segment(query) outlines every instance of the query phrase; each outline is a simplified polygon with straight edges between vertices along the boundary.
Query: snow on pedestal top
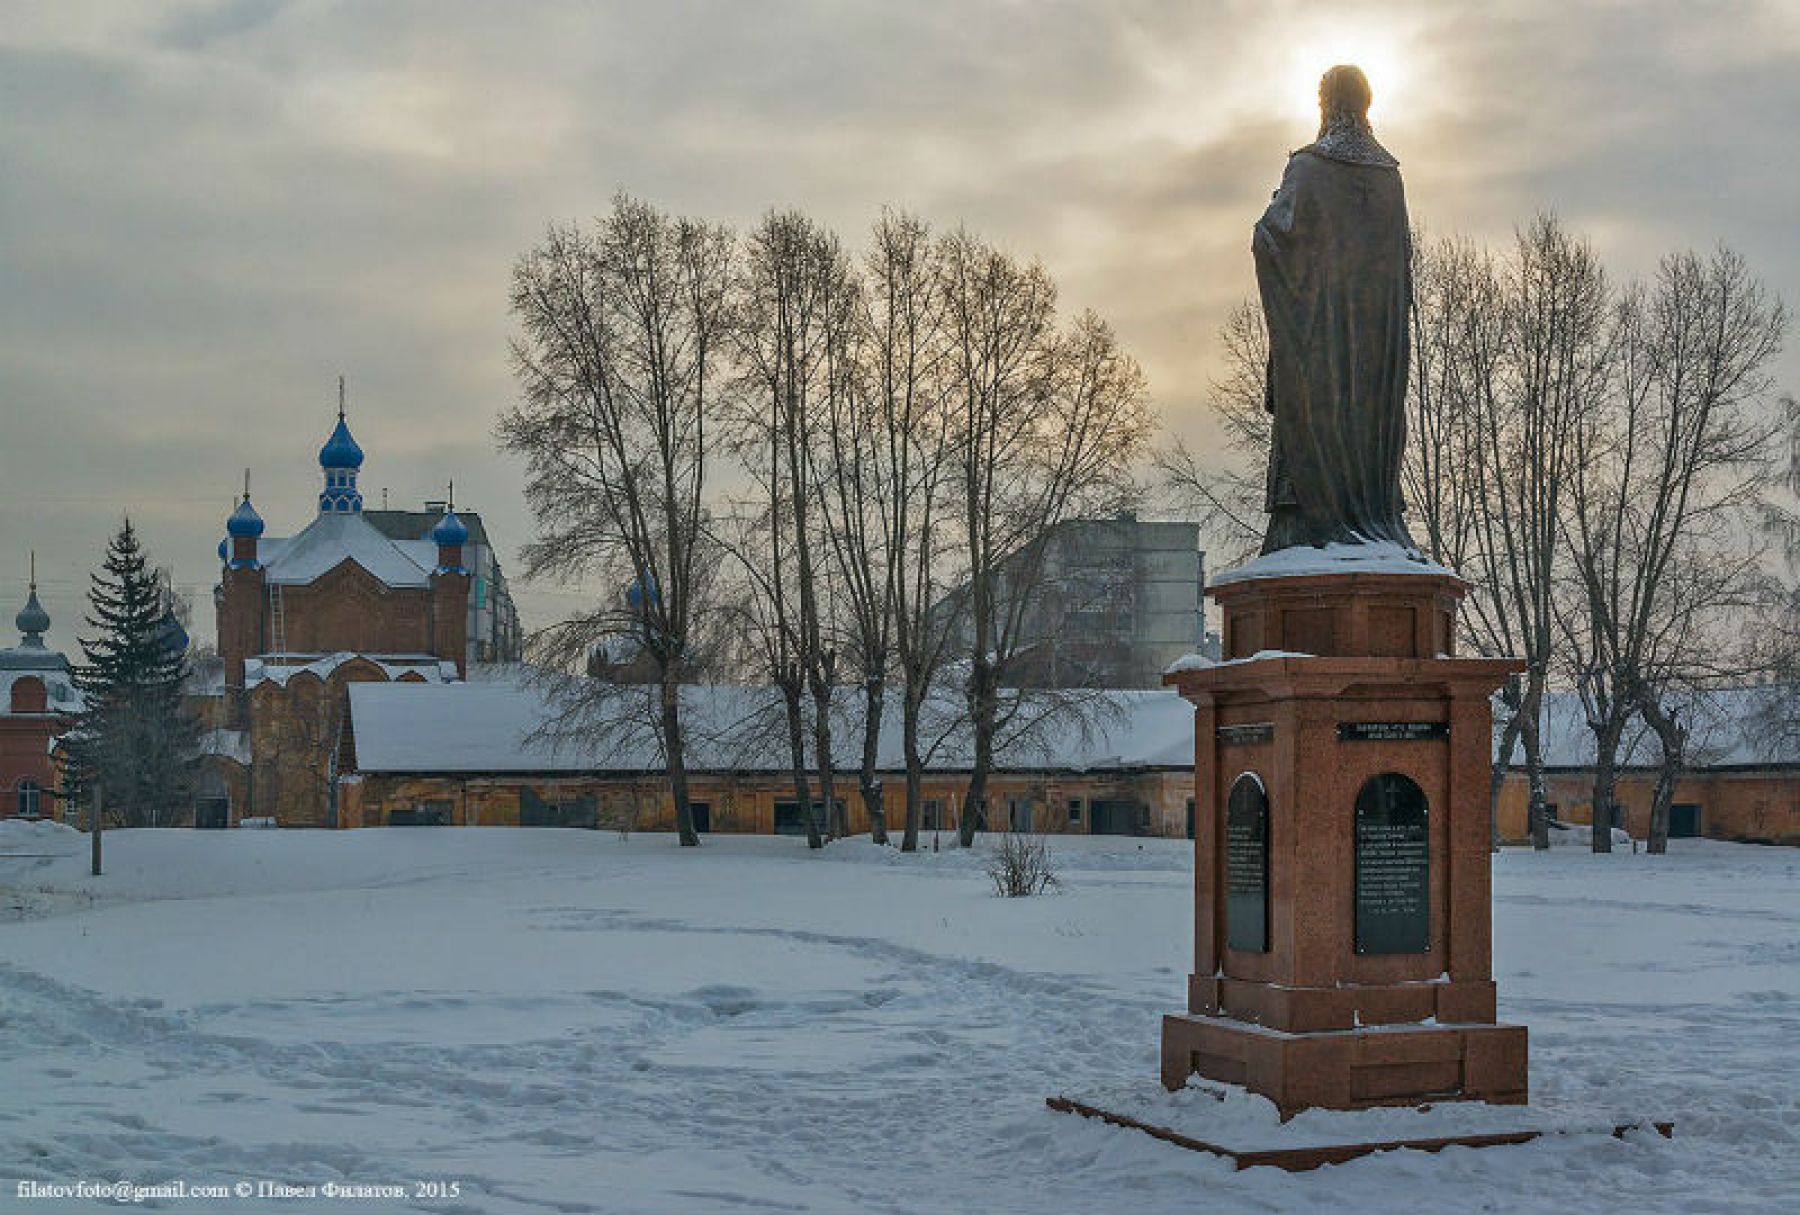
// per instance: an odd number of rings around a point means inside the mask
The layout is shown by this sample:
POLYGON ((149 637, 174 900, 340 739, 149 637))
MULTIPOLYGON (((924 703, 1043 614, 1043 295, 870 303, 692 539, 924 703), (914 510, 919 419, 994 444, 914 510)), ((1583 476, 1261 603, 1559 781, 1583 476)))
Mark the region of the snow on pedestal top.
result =
POLYGON ((1216 575, 1209 584, 1216 587, 1257 579, 1342 574, 1424 574, 1457 577, 1454 572, 1414 551, 1389 540, 1352 545, 1332 543, 1321 547, 1295 546, 1257 557, 1243 565, 1216 575))

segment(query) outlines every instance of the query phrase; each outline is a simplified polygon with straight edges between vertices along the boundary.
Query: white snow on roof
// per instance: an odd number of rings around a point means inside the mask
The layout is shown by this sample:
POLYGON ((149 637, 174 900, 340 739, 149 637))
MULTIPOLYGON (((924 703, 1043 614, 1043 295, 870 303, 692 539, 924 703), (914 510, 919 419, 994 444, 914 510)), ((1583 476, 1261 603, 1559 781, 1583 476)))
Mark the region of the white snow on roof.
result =
POLYGON ((1427 574, 1456 576, 1453 571, 1391 541, 1359 544, 1331 544, 1321 547, 1298 545, 1257 557, 1242 565, 1215 575, 1209 584, 1216 587, 1255 579, 1353 573, 1380 574, 1427 574))
POLYGON ((391 587, 427 587, 436 561, 436 548, 428 541, 397 541, 389 539, 359 515, 323 513, 295 537, 264 539, 259 546, 259 557, 271 582, 284 585, 309 585, 348 559, 355 562, 378 580, 391 587))
POLYGON ((72 714, 80 711, 82 703, 81 695, 73 685, 67 668, 44 667, 39 669, 8 670, 0 669, 0 714, 10 713, 12 691, 14 683, 24 678, 37 678, 45 685, 47 712, 62 714, 72 714))
MULTIPOLYGON (((360 772, 532 772, 653 771, 664 766, 658 745, 646 729, 626 727, 593 730, 581 741, 559 742, 530 736, 556 715, 549 690, 516 672, 465 683, 437 685, 357 683, 349 691, 360 772)), ((1064 770, 1135 768, 1186 768, 1193 763, 1192 707, 1171 691, 1133 690, 1064 695, 1068 706, 998 748, 1002 766, 1064 770)), ((693 770, 784 771, 789 763, 782 705, 771 688, 693 685, 682 690, 689 765, 693 770)), ((861 699, 847 690, 839 695, 841 718, 834 726, 841 763, 854 763, 861 739, 861 699)), ((897 698, 884 712, 877 767, 890 772, 904 768, 897 698)), ((967 768, 969 760, 966 733, 954 729, 936 739, 929 766, 939 771, 967 768)), ((617 694, 626 698, 603 711, 614 718, 645 718, 654 686, 621 686, 617 694)))
POLYGON ((223 757, 248 767, 253 759, 248 731, 223 729, 206 730, 200 735, 197 751, 199 755, 223 757))
MULTIPOLYGON (((1677 720, 1692 731, 1686 748, 1689 768, 1721 768, 1800 764, 1800 732, 1787 723, 1800 721, 1800 689, 1784 683, 1703 690, 1674 697, 1677 720)), ((1595 763, 1594 734, 1588 722, 1578 693, 1554 691, 1545 697, 1543 738, 1545 765, 1552 768, 1585 768, 1595 763)), ((1661 746, 1655 734, 1635 719, 1621 740, 1619 763, 1628 767, 1654 767, 1661 761, 1661 746)), ((1515 751, 1514 764, 1523 764, 1523 746, 1515 751)), ((1496 707, 1496 738, 1504 720, 1496 707)))
POLYGON ((245 688, 251 688, 265 682, 271 682, 284 687, 296 676, 305 671, 323 680, 345 663, 359 658, 379 666, 390 681, 407 674, 416 674, 429 683, 453 682, 459 678, 455 663, 428 655, 376 655, 341 651, 322 655, 262 655, 245 661, 245 688))

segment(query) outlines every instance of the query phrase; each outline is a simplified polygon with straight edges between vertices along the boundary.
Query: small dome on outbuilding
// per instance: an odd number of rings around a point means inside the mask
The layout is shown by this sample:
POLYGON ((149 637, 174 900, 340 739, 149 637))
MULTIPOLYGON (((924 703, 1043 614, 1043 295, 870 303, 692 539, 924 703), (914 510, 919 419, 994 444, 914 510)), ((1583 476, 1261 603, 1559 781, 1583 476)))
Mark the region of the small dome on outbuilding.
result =
POLYGON ((16 626, 23 636, 27 645, 37 644, 41 646, 41 635, 49 629, 51 621, 47 613, 40 604, 33 584, 28 596, 27 602, 15 617, 16 626))
POLYGON ((438 546, 448 547, 462 546, 467 540, 470 532, 453 510, 447 509, 432 531, 431 538, 438 546))
POLYGON ((232 537, 256 538, 261 536, 265 528, 264 521, 255 509, 246 495, 228 519, 227 526, 227 536, 232 537))

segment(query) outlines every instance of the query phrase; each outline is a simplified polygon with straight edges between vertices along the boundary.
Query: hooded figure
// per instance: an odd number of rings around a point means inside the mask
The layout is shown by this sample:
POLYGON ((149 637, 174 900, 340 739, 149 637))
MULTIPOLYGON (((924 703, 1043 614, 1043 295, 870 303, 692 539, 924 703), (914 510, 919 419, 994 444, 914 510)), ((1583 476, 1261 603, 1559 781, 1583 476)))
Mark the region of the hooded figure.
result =
POLYGON ((1253 250, 1269 341, 1265 404, 1274 417, 1266 506, 1270 516, 1264 554, 1299 545, 1390 541, 1417 552, 1402 517, 1400 470, 1404 446, 1411 290, 1409 229, 1398 162, 1375 140, 1367 118, 1371 90, 1360 69, 1340 65, 1325 73, 1320 86, 1322 121, 1318 141, 1292 154, 1280 187, 1254 231, 1253 250))

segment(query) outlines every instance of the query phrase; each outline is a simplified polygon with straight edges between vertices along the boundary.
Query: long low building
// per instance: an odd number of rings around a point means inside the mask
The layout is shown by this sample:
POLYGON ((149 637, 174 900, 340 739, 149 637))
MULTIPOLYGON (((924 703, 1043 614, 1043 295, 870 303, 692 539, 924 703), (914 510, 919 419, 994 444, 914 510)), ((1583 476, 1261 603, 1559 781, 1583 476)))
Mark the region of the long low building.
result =
MULTIPOLYGON (((1689 733, 1686 770, 1676 783, 1670 813, 1670 835, 1675 838, 1700 837, 1800 845, 1800 700, 1789 685, 1768 684, 1706 691, 1682 699, 1677 716, 1689 733)), ((1552 816, 1562 823, 1592 824, 1596 747, 1579 695, 1567 691, 1546 697, 1544 737, 1546 799, 1552 816)), ((1662 750, 1656 736, 1636 721, 1622 739, 1612 824, 1639 839, 1647 837, 1662 750)), ((1529 786, 1521 750, 1503 785, 1498 814, 1501 838, 1512 842, 1528 839, 1529 786)))
MULTIPOLYGON (((341 825, 547 825, 671 831, 675 818, 662 753, 647 723, 653 688, 620 684, 573 716, 541 681, 514 677, 449 684, 353 683, 335 820, 341 825)), ((1192 707, 1168 690, 1059 694, 1052 708, 1002 740, 990 786, 988 828, 1182 837, 1192 830, 1192 707)), ((804 834, 806 824, 791 781, 783 705, 769 689, 731 686, 683 688, 690 794, 698 827, 705 831, 804 834)), ((953 730, 933 742, 921 807, 924 830, 953 830, 960 821, 969 770, 968 738, 953 730)), ((862 736, 859 698, 846 693, 835 729, 836 789, 853 833, 870 830, 857 778, 862 736)), ((889 829, 904 826, 905 786, 897 703, 883 717, 878 764, 889 829)))

